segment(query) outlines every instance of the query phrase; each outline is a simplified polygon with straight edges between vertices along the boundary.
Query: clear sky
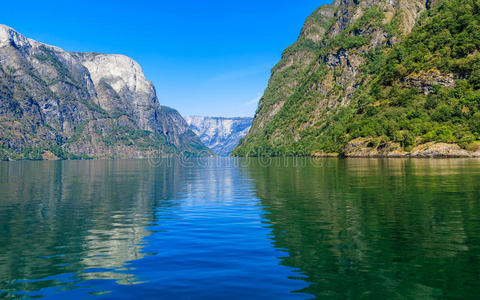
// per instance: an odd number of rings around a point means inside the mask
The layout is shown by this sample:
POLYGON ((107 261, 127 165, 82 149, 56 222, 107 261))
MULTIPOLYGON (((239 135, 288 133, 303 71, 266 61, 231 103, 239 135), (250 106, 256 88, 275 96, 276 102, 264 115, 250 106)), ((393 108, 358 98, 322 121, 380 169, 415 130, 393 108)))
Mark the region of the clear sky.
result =
POLYGON ((306 18, 319 6, 332 1, 318 0, 242 0, 185 0, 157 1, 135 0, 131 1, 113 0, 40 1, 23 0, 19 1, 3 1, 0 13, 0 23, 10 26, 30 38, 71 51, 87 51, 127 55, 140 63, 147 78, 155 84, 160 103, 177 109, 184 115, 231 116, 253 116, 259 98, 266 87, 271 69, 279 60, 284 49, 296 40, 306 18))

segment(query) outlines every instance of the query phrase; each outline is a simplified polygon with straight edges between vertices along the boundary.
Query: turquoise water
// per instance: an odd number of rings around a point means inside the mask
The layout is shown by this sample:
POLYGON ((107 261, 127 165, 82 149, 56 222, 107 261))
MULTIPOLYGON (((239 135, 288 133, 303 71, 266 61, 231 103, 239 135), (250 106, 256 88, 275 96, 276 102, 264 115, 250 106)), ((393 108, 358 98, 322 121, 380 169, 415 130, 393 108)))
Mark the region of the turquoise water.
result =
POLYGON ((480 161, 465 159, 440 160, 366 159, 286 159, 266 160, 225 158, 184 161, 165 160, 153 164, 146 160, 120 161, 10 162, 0 164, 0 298, 84 299, 89 297, 111 299, 207 298, 224 299, 308 299, 312 298, 343 299, 474 299, 480 294, 480 161))

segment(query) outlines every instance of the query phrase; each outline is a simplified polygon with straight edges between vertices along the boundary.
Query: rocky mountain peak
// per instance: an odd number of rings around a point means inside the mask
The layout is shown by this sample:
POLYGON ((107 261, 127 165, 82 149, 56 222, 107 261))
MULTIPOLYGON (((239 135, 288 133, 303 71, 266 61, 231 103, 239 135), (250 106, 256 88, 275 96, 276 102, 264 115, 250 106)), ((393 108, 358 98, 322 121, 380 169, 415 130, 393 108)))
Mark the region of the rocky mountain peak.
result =
POLYGON ((2 24, 0 24, 0 47, 6 47, 4 46, 14 45, 15 47, 22 48, 26 49, 31 48, 30 40, 25 37, 10 27, 2 24))
POLYGON ((92 80, 97 84, 104 80, 108 81, 111 87, 118 93, 126 90, 137 93, 145 93, 149 94, 154 93, 153 85, 147 80, 139 64, 129 57, 122 55, 110 55, 91 53, 86 54, 80 54, 83 59, 82 64, 89 70, 92 80))
POLYGON ((147 80, 139 64, 129 57, 118 55, 70 52, 26 38, 8 26, 0 25, 0 128, 0 159, 38 159, 44 156, 64 158, 85 156, 99 158, 136 158, 145 157, 153 152, 165 154, 184 153, 191 155, 210 153, 190 129, 177 111, 160 107, 154 85, 147 80))
POLYGON ((184 117, 189 125, 191 130, 196 133, 204 144, 217 154, 221 156, 229 156, 238 143, 240 139, 246 136, 251 126, 253 118, 243 118, 241 117, 233 118, 211 117, 199 116, 192 116, 188 117, 184 117))

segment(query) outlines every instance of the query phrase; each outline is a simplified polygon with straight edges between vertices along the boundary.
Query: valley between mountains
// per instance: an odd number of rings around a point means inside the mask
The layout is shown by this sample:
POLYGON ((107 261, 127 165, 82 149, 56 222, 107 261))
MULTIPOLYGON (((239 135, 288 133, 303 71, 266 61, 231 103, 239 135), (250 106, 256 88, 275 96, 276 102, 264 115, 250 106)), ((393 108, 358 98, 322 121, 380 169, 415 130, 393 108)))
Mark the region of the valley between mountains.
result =
POLYGON ((335 0, 332 4, 321 6, 308 17, 296 42, 285 50, 279 63, 272 69, 271 77, 253 118, 191 117, 183 118, 176 110, 160 105, 155 88, 135 61, 123 55, 70 52, 29 39, 8 26, 0 25, 0 160, 43 159, 75 159, 94 158, 105 159, 146 158, 152 155, 169 156, 258 156, 409 157, 480 157, 480 0, 335 0))

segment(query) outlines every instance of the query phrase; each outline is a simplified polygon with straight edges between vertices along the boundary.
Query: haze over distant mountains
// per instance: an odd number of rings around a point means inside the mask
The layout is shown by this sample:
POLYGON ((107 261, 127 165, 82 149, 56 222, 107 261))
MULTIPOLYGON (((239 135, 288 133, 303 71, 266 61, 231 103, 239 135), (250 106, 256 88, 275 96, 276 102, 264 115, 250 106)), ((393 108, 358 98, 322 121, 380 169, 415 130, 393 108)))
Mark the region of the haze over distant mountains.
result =
POLYGON ((180 154, 185 155, 194 155, 210 152, 191 130, 178 112, 172 109, 160 106, 154 86, 145 77, 140 66, 134 60, 122 55, 110 55, 95 53, 84 53, 70 52, 29 39, 7 26, 0 24, 0 160, 31 159, 102 158, 144 158, 154 153, 164 155, 180 154))
POLYGON ((246 136, 251 126, 253 118, 229 118, 213 117, 191 116, 185 118, 190 127, 190 129, 198 135, 203 143, 212 150, 212 151, 221 156, 229 156, 238 143, 240 139, 246 136))

